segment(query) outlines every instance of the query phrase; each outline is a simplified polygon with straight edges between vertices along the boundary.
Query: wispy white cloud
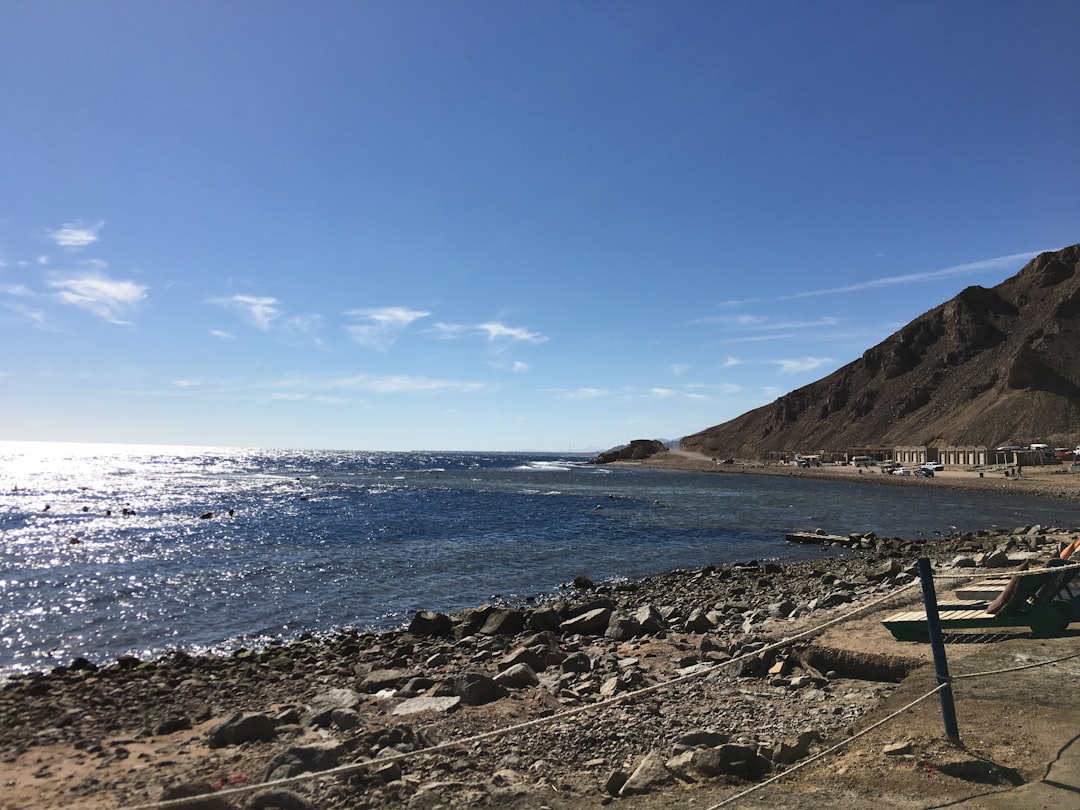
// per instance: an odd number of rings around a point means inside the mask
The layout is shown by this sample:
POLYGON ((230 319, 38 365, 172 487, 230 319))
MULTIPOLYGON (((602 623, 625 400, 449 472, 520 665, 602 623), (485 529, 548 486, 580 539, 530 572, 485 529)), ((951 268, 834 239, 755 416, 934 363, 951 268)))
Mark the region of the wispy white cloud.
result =
POLYGON ((814 370, 828 363, 832 362, 832 358, 803 357, 805 358, 787 359, 779 359, 768 361, 779 366, 781 373, 788 374, 805 372, 814 370))
POLYGON ((478 329, 486 333, 489 341, 505 338, 514 342, 542 343, 548 339, 544 336, 524 328, 510 327, 498 322, 486 322, 478 325, 478 329))
POLYGON ((556 390, 556 393, 562 398, 572 400, 593 399, 611 395, 613 392, 604 389, 583 387, 583 388, 568 390, 556 390))
POLYGON ((345 312, 348 316, 361 319, 364 323, 350 325, 345 328, 354 341, 370 348, 385 351, 396 342, 398 335, 416 321, 429 316, 429 312, 411 309, 406 307, 385 307, 366 309, 355 309, 345 312))
POLYGON ((1044 251, 1030 251, 966 263, 931 271, 919 272, 866 280, 848 285, 792 293, 778 296, 725 301, 720 305, 729 306, 750 303, 787 301, 820 296, 851 293, 900 285, 930 282, 957 276, 972 275, 988 272, 1015 270, 1044 251))
POLYGON ((259 297, 244 295, 235 295, 228 297, 210 299, 211 303, 239 312, 243 318, 256 328, 263 331, 268 331, 276 319, 282 315, 276 298, 268 297, 259 297))
POLYGON ((479 324, 458 324, 441 322, 434 324, 433 329, 439 337, 446 339, 453 339, 474 336, 486 337, 489 343, 504 342, 510 343, 525 342, 536 344, 545 342, 549 339, 540 333, 532 331, 526 328, 509 326, 500 322, 487 322, 479 324))
POLYGON ((73 249, 79 249, 99 241, 98 233, 105 223, 101 221, 91 224, 80 221, 70 223, 66 223, 57 229, 47 231, 49 237, 57 246, 73 249))
POLYGON ((741 364, 742 361, 735 357, 729 355, 720 367, 723 368, 730 368, 741 364))
POLYGON ((229 332, 222 330, 217 329, 213 329, 209 331, 211 335, 222 339, 234 339, 235 335, 229 332))
POLYGON ((326 384, 326 388, 349 390, 380 394, 396 394, 467 393, 488 390, 494 387, 487 383, 460 381, 404 375, 356 375, 331 379, 326 384))
POLYGON ((674 363, 671 367, 671 372, 676 376, 680 376, 686 373, 690 368, 689 364, 683 363, 674 363))
POLYGON ((324 321, 323 317, 316 313, 304 313, 292 316, 284 320, 284 327, 290 332, 296 334, 311 334, 319 330, 323 327, 324 321))
POLYGON ((173 382, 174 385, 179 388, 192 388, 201 386, 202 382, 198 380, 186 379, 180 379, 173 382))
POLYGON ((785 331, 799 329, 820 329, 834 326, 839 323, 838 318, 831 316, 824 316, 808 320, 774 319, 767 316, 744 314, 737 315, 705 317, 693 320, 691 325, 710 324, 727 326, 746 331, 785 331))
POLYGON ((34 308, 20 302, 20 303, 6 305, 6 308, 12 311, 16 314, 18 320, 26 322, 43 331, 57 331, 50 322, 46 314, 42 310, 34 308))
MULTIPOLYGON (((551 389, 552 393, 561 399, 576 401, 608 398, 623 401, 646 399, 691 399, 696 400, 709 399, 707 391, 723 389, 725 386, 709 386, 697 384, 681 387, 662 387, 638 388, 630 386, 623 386, 611 389, 583 387, 576 389, 551 389)), ((738 386, 729 386, 732 390, 736 390, 738 386)))
POLYGON ((146 286, 127 280, 118 280, 96 273, 87 273, 82 275, 55 279, 48 282, 48 286, 56 290, 56 298, 62 303, 81 308, 111 323, 126 324, 125 316, 132 312, 141 301, 146 298, 146 286))
POLYGON ((512 365, 512 371, 515 373, 523 373, 529 370, 530 366, 524 362, 518 361, 514 361, 512 365))
POLYGON ((16 284, 14 285, 0 285, 0 293, 13 296, 22 297, 26 297, 32 295, 30 288, 23 284, 16 284))
POLYGON ((745 335, 733 337, 726 337, 716 342, 722 343, 752 343, 790 339, 797 336, 793 333, 780 332, 780 333, 761 334, 745 335))
POLYGON ((317 395, 294 392, 278 392, 271 395, 271 399, 279 401, 289 401, 312 402, 331 404, 337 404, 347 401, 343 398, 323 395, 317 395))
POLYGON ((733 396, 741 394, 745 392, 744 386, 734 383, 707 384, 699 383, 688 385, 687 389, 715 393, 724 396, 733 396))

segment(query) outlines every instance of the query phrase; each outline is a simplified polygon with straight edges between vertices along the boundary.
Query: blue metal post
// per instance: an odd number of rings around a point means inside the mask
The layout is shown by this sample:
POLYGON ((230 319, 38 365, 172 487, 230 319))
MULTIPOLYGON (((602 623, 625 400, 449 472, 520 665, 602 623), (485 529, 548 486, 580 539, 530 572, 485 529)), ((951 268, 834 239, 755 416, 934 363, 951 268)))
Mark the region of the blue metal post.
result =
POLYGON ((929 638, 933 654, 937 683, 944 686, 939 693, 942 715, 946 736, 953 743, 960 745, 960 741, 948 667, 942 633, 931 564, 929 558, 919 558, 917 563, 922 588, 929 638))

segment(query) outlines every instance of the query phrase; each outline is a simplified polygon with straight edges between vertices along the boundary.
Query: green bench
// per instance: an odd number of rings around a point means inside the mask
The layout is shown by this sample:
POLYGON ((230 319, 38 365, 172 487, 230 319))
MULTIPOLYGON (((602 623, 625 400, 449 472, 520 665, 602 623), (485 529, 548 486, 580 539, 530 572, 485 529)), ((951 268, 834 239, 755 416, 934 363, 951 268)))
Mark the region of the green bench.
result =
MULTIPOLYGON (((1034 636, 1043 638, 1061 635, 1072 620, 1073 608, 1071 604, 1058 598, 1058 593, 1077 572, 1076 566, 1063 570, 1050 567, 1015 575, 998 601, 1004 602, 997 610, 994 603, 977 602, 953 605, 939 605, 940 624, 943 631, 960 630, 974 630, 984 632, 994 632, 1000 629, 1028 627, 1034 636)), ((925 609, 898 612, 884 619, 883 623, 898 641, 925 641, 928 637, 925 609)))

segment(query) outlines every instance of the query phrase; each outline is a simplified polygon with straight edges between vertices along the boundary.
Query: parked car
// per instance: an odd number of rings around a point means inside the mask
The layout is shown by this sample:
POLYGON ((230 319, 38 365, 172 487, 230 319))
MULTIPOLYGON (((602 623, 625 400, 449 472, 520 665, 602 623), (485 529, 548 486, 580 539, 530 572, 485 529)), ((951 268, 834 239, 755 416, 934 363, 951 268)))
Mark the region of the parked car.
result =
POLYGON ((890 474, 894 472, 900 466, 892 462, 884 462, 880 465, 881 467, 881 472, 885 474, 890 474))
POLYGON ((921 465, 923 469, 927 469, 933 472, 939 472, 944 471, 944 467, 942 464, 935 462, 926 462, 925 464, 921 465))
POLYGON ((914 476, 930 478, 934 477, 934 470, 927 466, 914 469, 914 476))
POLYGON ((911 474, 911 471, 907 468, 902 466, 894 469, 892 472, 893 475, 899 475, 906 476, 911 474))

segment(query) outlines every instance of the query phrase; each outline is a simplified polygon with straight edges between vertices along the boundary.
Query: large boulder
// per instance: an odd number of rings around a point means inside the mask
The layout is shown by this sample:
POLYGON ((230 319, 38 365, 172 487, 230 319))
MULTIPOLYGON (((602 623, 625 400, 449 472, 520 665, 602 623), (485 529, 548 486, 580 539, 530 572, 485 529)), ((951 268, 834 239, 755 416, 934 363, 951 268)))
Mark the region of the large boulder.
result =
POLYGON ((412 679, 423 674, 416 670, 410 669, 378 669, 369 673, 360 680, 358 688, 362 693, 376 693, 385 689, 397 689, 412 679))
POLYGON ((635 439, 625 446, 600 453, 593 462, 597 464, 605 464, 623 460, 642 460, 658 453, 667 451, 666 445, 658 440, 635 439))
POLYGON ((362 699, 360 694, 350 689, 340 688, 334 688, 321 693, 314 698, 308 706, 305 718, 309 724, 318 727, 328 727, 333 724, 333 715, 335 711, 346 710, 355 711, 360 704, 362 699))
POLYGON ((280 753, 269 762, 264 772, 263 782, 292 777, 302 773, 323 771, 337 766, 344 748, 339 742, 326 741, 291 747, 280 753))
POLYGON ((231 745, 238 745, 248 742, 273 740, 276 735, 276 726, 272 718, 266 714, 251 712, 238 712, 210 729, 208 736, 208 744, 210 748, 219 748, 231 745))
POLYGON ((421 610, 416 612, 408 628, 408 632, 415 635, 432 636, 446 636, 451 635, 453 628, 453 622, 447 614, 426 610, 421 610))
POLYGON ((612 610, 606 607, 600 607, 562 622, 560 626, 563 633, 599 636, 605 633, 611 618, 612 610))
POLYGON ((643 757, 619 791, 619 795, 623 797, 646 793, 656 788, 671 784, 675 781, 674 774, 666 767, 663 757, 657 752, 651 752, 643 757))
POLYGON ((479 633, 486 635, 516 635, 524 629, 525 618, 521 611, 514 608, 498 608, 491 612, 483 626, 479 629, 479 633))

